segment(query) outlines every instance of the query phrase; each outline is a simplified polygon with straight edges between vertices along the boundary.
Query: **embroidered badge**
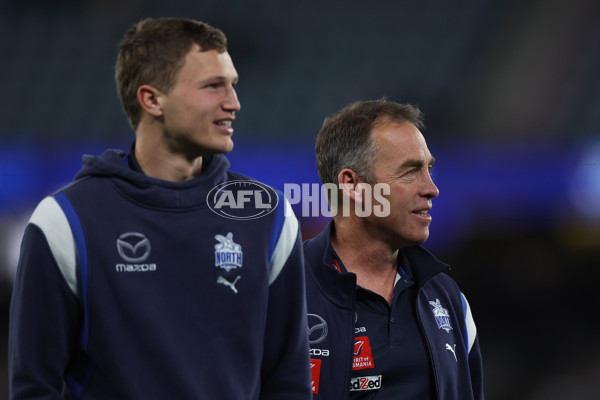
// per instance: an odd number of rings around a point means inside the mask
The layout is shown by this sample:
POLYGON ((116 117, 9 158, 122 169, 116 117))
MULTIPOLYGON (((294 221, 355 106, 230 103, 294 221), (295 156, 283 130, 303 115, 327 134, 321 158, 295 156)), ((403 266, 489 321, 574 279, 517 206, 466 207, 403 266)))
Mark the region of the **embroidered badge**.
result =
POLYGON ((232 238, 233 234, 229 232, 226 237, 218 234, 214 237, 219 243, 215 245, 215 266, 225 269, 227 271, 237 268, 241 268, 242 266, 243 253, 240 245, 234 242, 232 238))
POLYGON ((432 312, 433 312, 436 322, 439 328, 444 330, 449 333, 449 331, 453 329, 450 322, 450 316, 447 309, 443 308, 441 304, 439 299, 436 299, 436 301, 429 301, 430 305, 433 306, 432 312))
POLYGON ((355 340, 354 349, 353 370, 371 369, 374 368, 374 365, 371 348, 368 336, 364 336, 360 337, 356 337, 355 340))

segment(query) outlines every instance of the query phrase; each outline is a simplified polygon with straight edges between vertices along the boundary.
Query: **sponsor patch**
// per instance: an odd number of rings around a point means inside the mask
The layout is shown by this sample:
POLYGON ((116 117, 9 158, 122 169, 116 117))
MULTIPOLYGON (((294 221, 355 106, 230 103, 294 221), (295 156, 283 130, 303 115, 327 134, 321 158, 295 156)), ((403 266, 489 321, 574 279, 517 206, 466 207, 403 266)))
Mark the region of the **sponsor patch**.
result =
POLYGON ((374 365, 371 348, 368 336, 355 337, 354 351, 353 368, 351 369, 355 370, 370 369, 374 368, 374 365))
POLYGON ((219 234, 215 235, 215 239, 220 243, 214 244, 215 252, 215 266, 222 268, 229 272, 231 269, 242 268, 243 254, 241 246, 233 241, 233 234, 230 232, 225 236, 219 234))
POLYGON ((311 377, 311 381, 312 393, 314 394, 318 394, 319 388, 319 384, 321 365, 321 360, 319 359, 310 359, 311 377))
POLYGON ((157 270, 157 264, 145 261, 149 258, 151 251, 151 245, 149 240, 144 234, 136 232, 128 232, 120 235, 116 242, 118 253, 120 256, 126 263, 122 263, 116 264, 116 272, 151 272, 157 270))
POLYGON ((373 376, 355 377, 350 380, 350 391, 377 390, 381 388, 382 380, 382 375, 376 375, 378 376, 373 376))
POLYGON ((430 305, 433 307, 432 311, 439 329, 442 329, 449 333, 449 331, 453 329, 450 320, 450 316, 447 309, 442 306, 440 300, 436 298, 436 301, 429 301, 430 305))
POLYGON ((308 321, 308 325, 309 345, 317 344, 323 342, 327 336, 328 332, 328 324, 320 315, 308 313, 307 316, 308 321))

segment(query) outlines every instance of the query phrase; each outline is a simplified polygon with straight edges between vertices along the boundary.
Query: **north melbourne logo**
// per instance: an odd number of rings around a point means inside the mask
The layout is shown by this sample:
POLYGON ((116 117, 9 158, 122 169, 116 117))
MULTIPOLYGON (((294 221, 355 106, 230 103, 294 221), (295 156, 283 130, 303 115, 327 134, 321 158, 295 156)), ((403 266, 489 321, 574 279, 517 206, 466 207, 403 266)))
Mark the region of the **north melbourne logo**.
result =
POLYGON ((450 316, 447 309, 443 308, 441 304, 439 299, 436 299, 436 301, 429 301, 429 304, 433 307, 432 311, 434 315, 437 324, 439 328, 444 330, 449 333, 452 328, 450 320, 450 316))
POLYGON ((233 235, 230 231, 226 236, 218 235, 220 234, 215 235, 215 238, 219 243, 214 246, 215 250, 215 266, 225 269, 227 271, 237 268, 242 268, 243 253, 240 245, 233 241, 233 235))
POLYGON ((235 180, 220 184, 212 188, 206 198, 207 203, 210 209, 215 213, 226 218, 240 220, 249 220, 259 218, 268 215, 277 207, 278 201, 278 196, 274 189, 260 182, 249 180, 235 180))

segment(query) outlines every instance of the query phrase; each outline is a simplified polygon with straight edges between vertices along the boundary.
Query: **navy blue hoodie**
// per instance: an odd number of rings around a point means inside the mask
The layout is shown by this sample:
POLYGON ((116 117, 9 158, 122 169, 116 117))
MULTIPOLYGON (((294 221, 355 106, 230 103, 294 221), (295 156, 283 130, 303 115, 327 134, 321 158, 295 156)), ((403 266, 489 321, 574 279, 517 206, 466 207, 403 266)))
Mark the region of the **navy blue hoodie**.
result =
MULTIPOLYGON (((330 240, 333 221, 315 238, 305 241, 306 282, 308 314, 314 316, 309 331, 311 346, 311 364, 313 399, 341 400, 349 399, 350 390, 365 390, 363 398, 378 398, 379 392, 385 393, 386 376, 376 376, 350 380, 352 375, 355 334, 356 275, 352 273, 341 273, 332 266, 332 251, 330 240)), ((453 279, 444 273, 448 268, 420 245, 401 249, 417 285, 416 310, 419 326, 426 341, 434 376, 436 398, 443 400, 483 400, 482 363, 477 334, 468 303, 453 279)))
POLYGON ((250 182, 246 177, 228 171, 229 163, 221 154, 204 159, 203 174, 190 181, 175 183, 154 179, 128 167, 124 152, 109 150, 99 157, 84 156, 83 165, 74 182, 43 200, 35 210, 25 232, 11 306, 9 337, 10 399, 61 399, 66 398, 89 399, 309 399, 310 395, 303 257, 298 223, 284 197, 277 191, 278 205, 274 211, 256 219, 229 219, 209 209, 206 196, 213 187, 234 180, 250 182))

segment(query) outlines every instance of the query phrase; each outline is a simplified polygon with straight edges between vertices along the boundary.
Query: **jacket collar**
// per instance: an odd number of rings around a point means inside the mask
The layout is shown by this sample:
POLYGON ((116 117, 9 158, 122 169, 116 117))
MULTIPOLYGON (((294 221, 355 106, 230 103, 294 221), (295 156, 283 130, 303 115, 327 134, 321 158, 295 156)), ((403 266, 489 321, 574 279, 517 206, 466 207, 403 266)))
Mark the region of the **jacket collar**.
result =
MULTIPOLYGON (((333 220, 331 220, 322 232, 313 238, 306 241, 304 245, 307 268, 311 271, 319 286, 323 289, 328 288, 323 292, 332 292, 331 288, 339 286, 342 293, 347 293, 346 289, 354 289, 356 285, 356 275, 352 273, 346 273, 340 274, 332 264, 334 251, 331 245, 331 235, 332 229, 335 229, 333 220)), ((418 286, 422 288, 434 275, 451 269, 448 265, 438 260, 437 258, 421 245, 417 245, 400 249, 404 256, 402 263, 405 267, 409 268, 413 275, 418 286)), ((332 293, 334 300, 348 306, 347 299, 344 300, 335 298, 336 294, 332 293)))
POLYGON ((354 303, 354 294, 356 286, 356 275, 352 273, 345 273, 341 274, 333 265, 333 250, 330 239, 333 225, 333 221, 330 221, 323 231, 313 238, 304 242, 304 251, 305 255, 306 269, 309 275, 308 279, 312 279, 314 285, 318 287, 322 294, 339 307, 349 309, 353 309, 354 303))
POLYGON ((450 266, 440 261, 431 253, 427 249, 420 245, 405 247, 401 250, 405 255, 407 263, 407 267, 410 268, 415 278, 416 282, 419 287, 423 287, 432 277, 438 274, 449 270, 450 266))

